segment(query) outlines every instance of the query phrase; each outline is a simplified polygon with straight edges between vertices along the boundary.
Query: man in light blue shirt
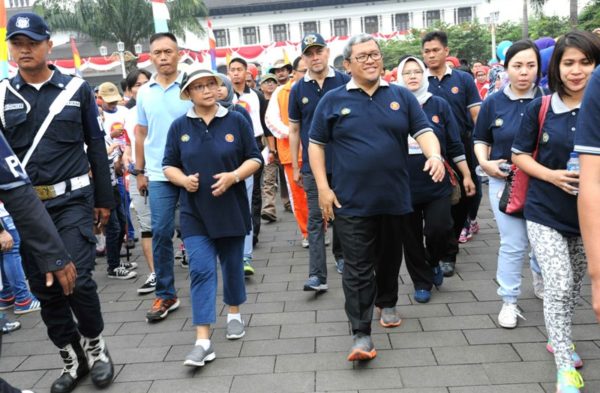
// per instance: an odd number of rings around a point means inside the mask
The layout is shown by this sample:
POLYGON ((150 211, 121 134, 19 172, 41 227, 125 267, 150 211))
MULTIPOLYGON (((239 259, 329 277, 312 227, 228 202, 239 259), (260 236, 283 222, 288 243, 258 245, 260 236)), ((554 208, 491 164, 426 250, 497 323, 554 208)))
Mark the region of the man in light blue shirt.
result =
POLYGON ((157 71, 151 78, 149 82, 141 87, 137 96, 138 124, 136 136, 136 164, 135 173, 140 194, 149 196, 151 213, 153 250, 156 279, 156 299, 146 316, 148 322, 156 321, 166 318, 169 312, 178 308, 180 304, 174 286, 174 256, 172 239, 174 232, 174 218, 176 206, 179 196, 179 188, 171 184, 165 177, 162 170, 162 164, 168 131, 173 120, 185 114, 192 105, 190 101, 182 101, 179 97, 183 74, 178 71, 179 53, 176 37, 169 33, 157 33, 150 38, 150 57, 157 71))

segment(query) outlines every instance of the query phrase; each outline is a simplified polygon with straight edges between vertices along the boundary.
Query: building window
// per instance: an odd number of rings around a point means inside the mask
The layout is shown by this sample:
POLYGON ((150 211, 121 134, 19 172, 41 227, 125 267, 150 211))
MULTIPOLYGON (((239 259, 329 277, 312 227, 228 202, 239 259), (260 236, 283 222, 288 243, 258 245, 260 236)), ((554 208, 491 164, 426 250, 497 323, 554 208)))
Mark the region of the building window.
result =
POLYGON ((425 26, 428 28, 433 26, 441 21, 440 15, 440 11, 438 10, 429 10, 431 11, 426 11, 426 22, 425 26))
POLYGON ((373 34, 378 32, 379 30, 379 20, 378 16, 365 16, 363 20, 364 25, 363 27, 363 31, 368 34, 373 34))
POLYGON ((302 24, 302 28, 303 34, 314 33, 319 33, 318 23, 315 21, 309 21, 307 22, 303 22, 302 24))
POLYGON ((9 7, 13 8, 20 7, 29 7, 30 5, 30 0, 10 0, 9 7))
POLYGON ((216 29, 213 31, 215 36, 216 46, 219 47, 225 47, 229 46, 229 33, 228 29, 216 29))
POLYGON ((410 18, 408 13, 404 13, 400 14, 395 14, 395 18, 394 23, 396 32, 397 31, 408 31, 410 28, 410 18))
POLYGON ((272 26, 272 33, 273 41, 278 42, 283 41, 287 41, 288 39, 288 32, 287 25, 285 24, 278 24, 272 26))
POLYGON ((346 19, 335 19, 333 22, 334 27, 333 32, 334 30, 334 36, 347 36, 348 34, 348 20, 346 19))
POLYGON ((470 7, 464 7, 462 8, 458 8, 457 13, 457 24, 466 23, 470 23, 472 20, 472 8, 470 7))
POLYGON ((253 45, 258 43, 258 32, 256 27, 243 27, 242 29, 243 43, 245 45, 253 45))

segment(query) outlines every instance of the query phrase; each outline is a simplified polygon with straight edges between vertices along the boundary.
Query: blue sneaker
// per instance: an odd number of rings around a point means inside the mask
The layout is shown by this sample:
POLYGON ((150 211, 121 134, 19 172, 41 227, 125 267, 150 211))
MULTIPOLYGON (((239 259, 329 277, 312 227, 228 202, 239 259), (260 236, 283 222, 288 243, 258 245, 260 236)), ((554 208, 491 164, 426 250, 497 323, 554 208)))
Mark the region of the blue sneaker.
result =
POLYGON ((322 283, 320 279, 316 276, 310 276, 306 282, 305 283, 303 289, 305 291, 314 291, 319 292, 328 290, 328 286, 326 283, 322 283))
POLYGON ((574 369, 560 369, 557 374, 557 389, 556 393, 581 393, 580 388, 584 388, 584 382, 579 372, 574 369))
MULTIPOLYGON (((571 348, 572 348, 572 353, 571 358, 573 362, 576 369, 582 368, 583 366, 583 361, 582 359, 576 351, 575 353, 575 345, 573 344, 571 348)), ((547 351, 551 353, 552 354, 554 354, 554 350, 549 340, 546 346, 547 351)))
POLYGON ((14 306, 16 298, 13 296, 11 297, 7 298, 0 298, 0 311, 8 310, 14 306))
POLYGON ((344 266, 344 259, 340 259, 335 261, 336 269, 336 271, 340 274, 344 273, 343 272, 344 266))
POLYGON ((437 287, 440 287, 443 283, 444 278, 444 274, 442 270, 439 266, 437 266, 433 268, 434 277, 433 275, 433 285, 437 287))
POLYGON ((431 291, 429 290, 421 289, 417 289, 414 294, 414 298, 417 302, 422 303, 427 303, 430 301, 431 295, 431 291))

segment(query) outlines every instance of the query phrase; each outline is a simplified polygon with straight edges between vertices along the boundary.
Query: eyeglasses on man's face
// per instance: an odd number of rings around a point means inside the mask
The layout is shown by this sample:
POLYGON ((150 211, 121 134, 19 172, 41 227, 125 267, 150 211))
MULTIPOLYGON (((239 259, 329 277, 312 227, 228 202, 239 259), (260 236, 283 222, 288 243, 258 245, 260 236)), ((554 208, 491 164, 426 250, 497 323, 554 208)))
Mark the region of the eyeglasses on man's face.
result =
POLYGON ((354 57, 355 61, 359 63, 364 63, 368 60, 369 56, 373 61, 377 61, 382 59, 382 55, 381 52, 371 52, 373 53, 364 54, 360 54, 354 57))

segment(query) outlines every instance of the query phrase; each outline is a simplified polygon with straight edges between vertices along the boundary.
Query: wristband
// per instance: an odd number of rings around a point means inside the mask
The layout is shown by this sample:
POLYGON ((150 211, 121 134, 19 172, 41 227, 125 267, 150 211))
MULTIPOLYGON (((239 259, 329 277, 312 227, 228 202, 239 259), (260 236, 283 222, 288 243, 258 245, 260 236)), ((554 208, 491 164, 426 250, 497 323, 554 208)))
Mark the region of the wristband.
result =
POLYGON ((235 177, 235 182, 236 184, 240 182, 240 178, 238 173, 237 170, 234 170, 233 173, 235 177))
POLYGON ((434 154, 429 157, 430 158, 434 158, 440 160, 443 164, 444 160, 443 157, 441 155, 437 154, 434 154))

